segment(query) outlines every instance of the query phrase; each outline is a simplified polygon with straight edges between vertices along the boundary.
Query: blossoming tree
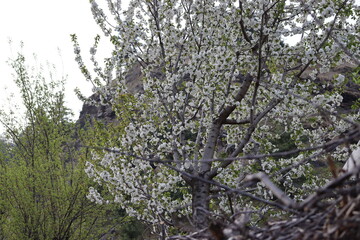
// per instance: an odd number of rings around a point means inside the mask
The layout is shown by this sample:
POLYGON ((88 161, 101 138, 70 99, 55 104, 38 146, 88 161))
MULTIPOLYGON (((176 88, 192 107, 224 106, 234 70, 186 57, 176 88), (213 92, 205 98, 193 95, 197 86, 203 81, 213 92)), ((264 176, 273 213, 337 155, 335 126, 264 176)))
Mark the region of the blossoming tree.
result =
MULTIPOLYGON (((120 121, 117 136, 107 139, 103 152, 94 150, 94 159, 88 163, 87 173, 113 194, 115 202, 119 203, 129 214, 158 225, 175 224, 179 215, 193 214, 190 220, 197 228, 207 226, 209 218, 215 214, 230 214, 248 205, 243 196, 255 199, 261 197, 269 204, 274 197, 260 183, 251 194, 242 180, 247 173, 262 171, 271 176, 274 182, 282 185, 282 190, 298 199, 307 190, 313 189, 319 181, 308 161, 318 160, 323 152, 331 147, 327 142, 345 131, 358 128, 356 113, 343 117, 336 112, 342 101, 341 93, 349 79, 340 74, 325 82, 318 81, 317 76, 335 66, 346 63, 354 67, 359 66, 359 7, 349 0, 297 1, 287 0, 222 0, 131 0, 127 8, 123 8, 121 1, 107 1, 112 19, 92 0, 91 7, 95 20, 114 45, 112 56, 105 60, 106 66, 103 70, 95 59, 98 37, 92 50, 95 78, 82 61, 78 43, 73 35, 76 58, 85 77, 94 83, 95 91, 101 95, 101 104, 112 106, 120 121), (128 87, 132 75, 141 83, 141 90, 130 92, 128 87), (292 142, 288 152, 279 152, 279 140, 292 142), (306 177, 300 188, 294 186, 295 178, 306 177)), ((89 197, 98 202, 106 201, 96 189, 92 189, 89 197)), ((338 147, 332 155, 342 160, 346 153, 338 147)), ((334 142, 336 146, 345 141, 334 142)))

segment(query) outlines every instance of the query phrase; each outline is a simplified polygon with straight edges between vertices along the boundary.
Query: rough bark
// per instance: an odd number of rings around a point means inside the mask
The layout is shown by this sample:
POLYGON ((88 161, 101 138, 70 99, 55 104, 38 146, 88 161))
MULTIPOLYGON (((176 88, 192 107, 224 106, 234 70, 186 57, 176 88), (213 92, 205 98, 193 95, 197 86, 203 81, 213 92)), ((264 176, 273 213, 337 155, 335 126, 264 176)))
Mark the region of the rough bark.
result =
MULTIPOLYGON (((198 179, 193 179, 192 186, 192 202, 193 220, 196 227, 200 229, 208 226, 208 218, 207 220, 209 209, 210 183, 205 182, 198 179)), ((207 159, 212 159, 214 155, 216 147, 217 140, 219 136, 221 125, 215 122, 214 122, 212 127, 210 129, 208 135, 208 140, 206 144, 202 160, 207 159)), ((200 178, 209 179, 208 174, 211 168, 211 162, 201 161, 200 168, 197 174, 200 178)))
POLYGON ((208 226, 209 201, 210 189, 210 184, 199 180, 194 178, 192 186, 192 203, 193 221, 196 227, 196 228, 200 229, 208 226))

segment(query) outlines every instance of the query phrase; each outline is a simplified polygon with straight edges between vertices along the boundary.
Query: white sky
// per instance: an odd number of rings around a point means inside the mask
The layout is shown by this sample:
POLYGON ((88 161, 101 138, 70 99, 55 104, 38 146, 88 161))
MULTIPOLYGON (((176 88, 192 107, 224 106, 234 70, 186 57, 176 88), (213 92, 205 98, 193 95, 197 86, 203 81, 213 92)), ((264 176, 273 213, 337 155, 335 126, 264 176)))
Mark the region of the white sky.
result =
MULTIPOLYGON (((84 60, 89 60, 89 48, 93 45, 95 34, 101 34, 101 30, 96 24, 92 17, 89 0, 0 0, 2 10, 0 16, 0 108, 7 104, 5 99, 12 93, 16 92, 13 81, 12 70, 6 62, 10 57, 16 57, 16 54, 20 48, 20 41, 24 41, 24 52, 28 60, 32 60, 33 53, 37 54, 38 62, 45 66, 47 61, 56 65, 57 74, 60 78, 63 75, 68 75, 66 89, 66 105, 72 108, 76 119, 82 107, 82 103, 75 95, 73 89, 78 86, 85 95, 90 95, 92 86, 86 81, 78 68, 74 58, 72 43, 70 39, 70 34, 76 33, 80 44, 84 60), (10 51, 9 39, 12 39, 12 51, 10 51), (58 48, 62 53, 60 58, 58 48)), ((101 51, 97 51, 104 54, 99 56, 107 57, 105 56, 112 48, 104 36, 100 43, 101 51)), ((28 66, 39 65, 32 61, 28 61, 28 66)), ((0 127, 0 133, 4 130, 0 127)), ((91 68, 91 64, 87 67, 91 68)))

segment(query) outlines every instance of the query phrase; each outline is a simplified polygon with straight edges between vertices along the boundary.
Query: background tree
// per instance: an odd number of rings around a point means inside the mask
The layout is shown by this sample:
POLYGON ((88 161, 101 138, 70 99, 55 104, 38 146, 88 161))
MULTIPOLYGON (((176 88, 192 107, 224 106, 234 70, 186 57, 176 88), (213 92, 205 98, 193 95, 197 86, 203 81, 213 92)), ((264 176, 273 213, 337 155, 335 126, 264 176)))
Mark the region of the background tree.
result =
POLYGON ((87 199, 88 189, 91 185, 84 171, 84 163, 80 161, 82 152, 75 149, 75 124, 70 120, 71 112, 64 104, 64 80, 51 79, 56 76, 50 73, 46 79, 45 70, 41 68, 30 70, 26 65, 25 58, 20 52, 16 59, 10 61, 10 65, 14 69, 15 82, 20 91, 25 111, 24 115, 11 109, 2 111, 0 121, 6 127, 7 141, 12 144, 3 145, 0 160, 0 191, 1 237, 5 239, 92 239, 100 236, 108 231, 113 220, 108 207, 95 204, 87 199), (23 121, 20 116, 24 116, 23 121))
MULTIPOLYGON (((87 169, 88 175, 103 183, 114 196, 114 201, 126 209, 127 213, 140 219, 150 221, 164 231, 165 225, 174 225, 177 218, 192 213, 192 224, 198 228, 208 226, 208 220, 221 214, 230 216, 241 209, 258 209, 264 207, 251 201, 260 199, 268 205, 283 208, 294 207, 292 203, 269 191, 260 183, 250 186, 243 180, 248 173, 263 171, 288 194, 299 200, 304 193, 315 188, 321 181, 313 172, 311 161, 319 161, 325 152, 336 149, 330 154, 336 159, 345 159, 348 151, 337 146, 355 137, 359 127, 357 110, 346 116, 337 115, 337 110, 342 101, 341 93, 349 78, 339 74, 327 82, 319 82, 318 75, 341 63, 347 63, 354 67, 359 67, 359 7, 354 5, 354 1, 339 0, 311 1, 260 0, 248 1, 204 1, 198 0, 186 1, 136 0, 130 1, 128 8, 123 9, 120 1, 108 1, 108 6, 114 21, 110 20, 96 2, 92 0, 91 7, 95 20, 114 45, 112 56, 105 60, 105 69, 101 68, 95 58, 99 37, 90 51, 95 68, 95 78, 83 63, 78 42, 73 35, 76 59, 86 78, 94 84, 94 91, 101 95, 101 105, 112 106, 118 116, 127 118, 124 130, 115 141, 110 140, 103 146, 106 151, 95 154, 87 169), (136 93, 129 91, 130 75, 136 75, 144 88, 136 93), (291 141, 289 152, 278 152, 278 141, 291 141), (298 36, 298 43, 290 45, 284 38, 298 36), (136 97, 124 101, 123 96, 129 92, 136 97), (346 137, 334 142, 328 142, 340 134, 346 137), (283 205, 276 203, 276 197, 283 201, 283 205), (126 111, 118 105, 126 106, 126 111)), ((95 190, 92 195, 98 199, 101 195, 95 190)))

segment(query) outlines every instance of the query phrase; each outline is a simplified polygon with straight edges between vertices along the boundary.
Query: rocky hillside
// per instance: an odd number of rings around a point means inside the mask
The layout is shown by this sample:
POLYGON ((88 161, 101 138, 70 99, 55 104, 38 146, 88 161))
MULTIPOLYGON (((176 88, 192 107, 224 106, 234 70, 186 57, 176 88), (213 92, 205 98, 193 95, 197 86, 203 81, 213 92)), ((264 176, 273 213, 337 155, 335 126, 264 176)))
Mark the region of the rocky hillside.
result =
MULTIPOLYGON (((109 106, 98 106, 85 103, 82 108, 78 122, 79 122, 81 127, 85 125, 86 119, 95 119, 102 120, 106 122, 111 122, 116 118, 115 114, 109 106)), ((348 81, 345 86, 342 96, 343 96, 343 101, 341 105, 339 110, 342 112, 347 112, 352 111, 351 107, 360 97, 360 85, 357 84, 351 81, 348 81)), ((141 68, 139 64, 137 64, 132 68, 131 68, 126 76, 126 83, 129 93, 138 93, 143 91, 143 87, 141 81, 141 68)), ((323 85, 324 83, 328 82, 339 74, 346 75, 350 74, 353 70, 355 66, 348 64, 343 64, 332 69, 328 72, 324 73, 318 75, 316 81, 319 85, 323 85)), ((100 97, 98 93, 95 93, 88 98, 96 102, 100 102, 100 97)), ((302 78, 305 79, 309 78, 309 76, 311 69, 306 71, 302 74, 302 78)), ((324 91, 328 90, 332 90, 335 86, 329 86, 325 88, 324 87, 324 91)), ((116 85, 116 82, 111 84, 116 85)))
MULTIPOLYGON (((78 122, 81 128, 85 125, 86 121, 90 121, 90 122, 94 119, 101 120, 105 122, 113 122, 116 117, 115 113, 110 106, 103 106, 99 104, 90 104, 91 102, 100 103, 100 93, 94 93, 89 97, 90 103, 84 103, 80 114, 78 122)), ((130 93, 138 93, 143 92, 143 86, 141 82, 141 69, 139 63, 130 69, 128 73, 125 77, 127 88, 130 93)), ((116 87, 116 83, 112 82, 111 85, 116 87)))
MULTIPOLYGON (((346 111, 350 111, 351 110, 351 106, 359 99, 360 99, 360 86, 352 81, 348 81, 346 84, 342 95, 343 99, 340 110, 346 111)), ((334 78, 338 75, 340 74, 346 76, 348 76, 353 70, 356 66, 355 65, 347 64, 343 64, 331 69, 329 72, 318 74, 316 81, 319 85, 322 85, 334 78)), ((305 79, 309 78, 309 75, 312 70, 311 68, 303 73, 301 77, 305 79)), ((329 86, 323 89, 325 91, 330 91, 334 89, 334 86, 329 86)))

